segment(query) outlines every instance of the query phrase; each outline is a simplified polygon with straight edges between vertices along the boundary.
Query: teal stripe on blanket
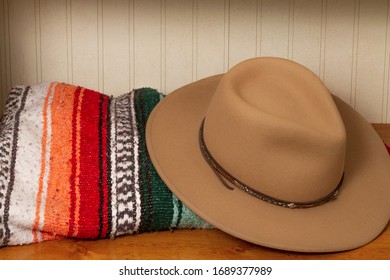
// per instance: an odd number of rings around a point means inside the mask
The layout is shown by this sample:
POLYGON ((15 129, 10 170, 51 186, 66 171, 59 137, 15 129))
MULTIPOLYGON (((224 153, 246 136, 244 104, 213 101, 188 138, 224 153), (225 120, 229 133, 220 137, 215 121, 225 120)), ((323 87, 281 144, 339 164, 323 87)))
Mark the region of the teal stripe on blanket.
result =
MULTIPOLYGON (((208 224, 196 215, 181 202, 167 187, 160 177, 152 164, 147 150, 145 137, 140 137, 140 146, 141 152, 139 153, 140 159, 140 174, 142 190, 141 191, 141 224, 140 231, 150 231, 167 229, 186 228, 211 228, 208 224)), ((164 96, 155 90, 150 88, 142 88, 135 91, 135 101, 138 129, 140 135, 145 135, 146 123, 149 116, 152 110, 164 96)))

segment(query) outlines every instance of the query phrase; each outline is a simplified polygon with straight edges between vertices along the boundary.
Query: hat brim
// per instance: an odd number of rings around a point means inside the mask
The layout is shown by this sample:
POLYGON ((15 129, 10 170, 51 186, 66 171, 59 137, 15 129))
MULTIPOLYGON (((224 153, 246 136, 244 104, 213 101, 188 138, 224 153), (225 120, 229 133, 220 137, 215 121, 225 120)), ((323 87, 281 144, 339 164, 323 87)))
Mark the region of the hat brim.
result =
POLYGON ((390 219, 390 160, 382 141, 370 124, 353 109, 334 95, 334 99, 347 130, 347 145, 344 181, 337 199, 320 206, 306 209, 287 209, 267 203, 253 197, 238 189, 229 190, 223 186, 202 156, 199 148, 198 135, 200 126, 212 97, 223 75, 217 75, 192 83, 171 93, 156 106, 149 118, 146 131, 147 148, 156 170, 173 193, 198 215, 217 228, 240 239, 268 247, 284 250, 306 252, 329 252, 353 249, 370 242, 382 232, 390 219))

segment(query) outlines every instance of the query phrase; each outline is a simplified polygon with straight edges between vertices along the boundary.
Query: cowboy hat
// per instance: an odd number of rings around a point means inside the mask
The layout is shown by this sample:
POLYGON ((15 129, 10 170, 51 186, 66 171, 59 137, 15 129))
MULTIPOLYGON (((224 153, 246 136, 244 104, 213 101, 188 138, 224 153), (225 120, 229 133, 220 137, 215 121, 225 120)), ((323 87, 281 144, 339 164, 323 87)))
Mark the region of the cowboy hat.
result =
POLYGON ((305 67, 289 60, 278 58, 254 58, 240 63, 223 75, 212 76, 185 86, 174 91, 155 107, 147 123, 146 137, 148 150, 158 173, 170 189, 192 210, 211 224, 228 234, 259 245, 285 250, 307 252, 326 252, 347 250, 359 247, 371 241, 383 231, 390 218, 390 160, 382 141, 371 126, 353 109, 336 96, 331 95, 318 77, 305 67))

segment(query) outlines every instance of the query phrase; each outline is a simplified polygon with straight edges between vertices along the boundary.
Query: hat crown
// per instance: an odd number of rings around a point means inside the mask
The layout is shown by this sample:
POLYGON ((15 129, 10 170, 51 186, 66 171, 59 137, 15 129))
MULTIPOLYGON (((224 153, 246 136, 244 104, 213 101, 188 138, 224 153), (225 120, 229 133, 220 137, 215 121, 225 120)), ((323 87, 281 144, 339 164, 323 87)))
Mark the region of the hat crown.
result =
POLYGON ((289 60, 274 58, 255 58, 239 64, 230 70, 221 81, 208 108, 205 119, 204 132, 205 143, 215 160, 230 174, 255 190, 282 200, 304 202, 319 199, 331 193, 339 183, 343 173, 346 142, 346 134, 343 122, 331 95, 318 77, 305 67, 289 60))

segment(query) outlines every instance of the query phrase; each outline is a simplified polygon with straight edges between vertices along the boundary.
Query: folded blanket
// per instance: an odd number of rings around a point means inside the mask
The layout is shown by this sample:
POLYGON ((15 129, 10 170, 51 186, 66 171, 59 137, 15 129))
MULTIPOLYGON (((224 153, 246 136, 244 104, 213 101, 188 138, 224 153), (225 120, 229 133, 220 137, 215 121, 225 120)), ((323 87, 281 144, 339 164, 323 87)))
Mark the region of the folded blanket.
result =
POLYGON ((151 110, 164 96, 153 89, 147 88, 138 89, 118 97, 111 97, 85 88, 62 83, 46 83, 33 86, 19 86, 12 89, 9 95, 0 128, 0 246, 25 244, 66 237, 86 238, 91 239, 113 237, 126 234, 167 229, 194 228, 209 228, 210 226, 187 208, 164 184, 153 167, 146 149, 145 136, 145 125, 151 110))

